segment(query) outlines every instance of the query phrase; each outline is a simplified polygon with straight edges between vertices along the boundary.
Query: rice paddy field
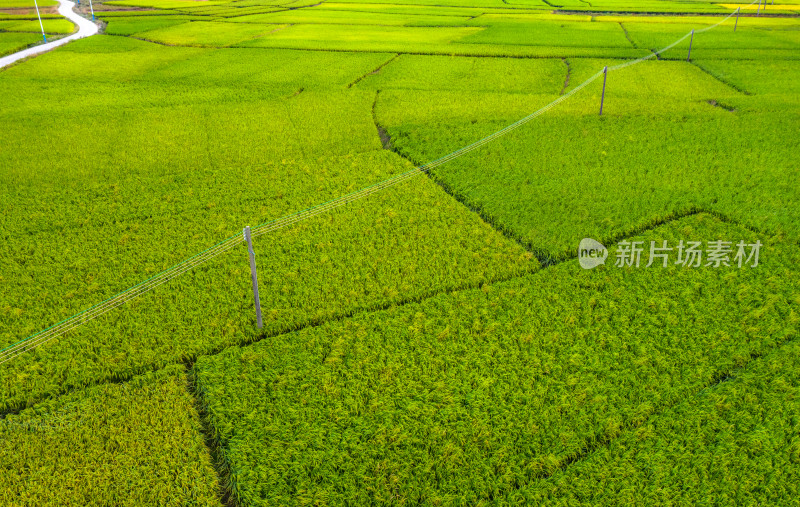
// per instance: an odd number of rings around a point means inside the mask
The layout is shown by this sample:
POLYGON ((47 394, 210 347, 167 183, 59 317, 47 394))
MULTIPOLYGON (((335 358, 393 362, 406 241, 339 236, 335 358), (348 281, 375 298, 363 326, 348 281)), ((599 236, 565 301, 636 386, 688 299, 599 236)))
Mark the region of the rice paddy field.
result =
MULTIPOLYGON (((80 3, 75 11, 96 17, 102 32, 0 70, 0 505, 66 505, 799 505, 800 472, 800 5, 792 0, 755 4, 681 0, 114 0, 80 3), (252 226, 263 327, 257 324, 245 226, 252 226), (585 238, 605 246, 600 266, 586 266, 585 238)), ((51 1, 26 0, 0 0, 0 57, 76 30, 51 1)))

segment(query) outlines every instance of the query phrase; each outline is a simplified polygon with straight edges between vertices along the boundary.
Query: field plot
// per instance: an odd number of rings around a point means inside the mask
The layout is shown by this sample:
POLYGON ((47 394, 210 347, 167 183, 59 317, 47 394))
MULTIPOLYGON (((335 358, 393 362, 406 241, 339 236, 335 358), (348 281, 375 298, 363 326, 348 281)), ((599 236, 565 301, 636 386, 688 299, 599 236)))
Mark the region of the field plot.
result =
MULTIPOLYGON (((727 18, 734 8, 704 0, 335 0, 98 0, 93 6, 105 32, 0 69, 0 503, 18 505, 419 505, 794 504, 800 475, 797 357, 800 328, 800 59, 800 20, 783 1, 762 12, 727 18), (730 265, 646 265, 651 244, 731 241, 730 265), (261 233, 253 239, 264 328, 257 328, 249 257, 241 232, 248 225, 261 233), (608 246, 606 265, 582 270, 575 250, 585 237, 608 246), (619 267, 620 240, 643 242, 639 267, 619 267), (738 242, 760 248, 757 264, 734 259, 738 242)), ((38 20, 29 1, 0 0, 0 55, 41 41, 38 20)), ((66 34, 73 28, 44 2, 45 31, 66 34)))
POLYGON ((282 47, 304 49, 329 49, 363 51, 401 51, 409 46, 423 50, 427 48, 433 50, 454 40, 482 31, 480 27, 445 27, 441 28, 427 27, 354 26, 312 24, 314 25, 294 25, 265 37, 249 42, 246 46, 267 47, 282 47))
POLYGON ((444 22, 449 17, 456 16, 474 18, 489 13, 543 12, 539 10, 517 9, 512 10, 506 7, 498 8, 475 6, 449 6, 417 5, 406 3, 355 3, 325 2, 324 9, 346 12, 362 12, 378 14, 399 14, 412 16, 441 17, 444 22))
MULTIPOLYGON (((562 60, 550 59, 531 59, 510 63, 501 59, 436 56, 401 55, 382 68, 378 73, 368 75, 358 83, 358 88, 369 88, 377 90, 390 90, 459 91, 506 93, 533 93, 557 95, 562 88, 567 68, 562 60)), ((429 101, 432 108, 440 105, 439 101, 429 101)))
MULTIPOLYGON (((728 54, 735 59, 735 53, 745 54, 749 51, 763 49, 779 50, 796 49, 800 44, 800 35, 795 28, 777 26, 767 27, 758 26, 754 27, 744 26, 734 34, 728 28, 724 31, 711 31, 697 34, 693 44, 693 51, 698 55, 703 54, 705 50, 729 50, 728 54)), ((636 46, 656 50, 667 45, 698 27, 697 25, 672 23, 664 27, 651 23, 642 23, 628 22, 623 24, 636 46)), ((664 58, 685 58, 689 43, 688 38, 682 45, 663 55, 664 58)))
POLYGON ((620 26, 608 23, 572 22, 566 21, 555 23, 546 21, 515 19, 508 21, 497 15, 489 15, 482 18, 481 23, 485 20, 494 20, 489 29, 460 40, 465 43, 504 44, 565 47, 576 46, 623 48, 629 48, 631 45, 620 26))
MULTIPOLYGON (((65 19, 43 19, 42 23, 44 30, 47 34, 68 34, 73 32, 75 28, 72 23, 65 19)), ((32 21, 15 21, 3 25, 0 30, 7 32, 31 32, 41 34, 41 28, 39 22, 31 20, 32 21)))
POLYGON ((7 505, 25 504, 46 505, 218 505, 217 487, 209 453, 204 444, 197 413, 186 390, 186 371, 177 365, 134 380, 124 385, 111 384, 96 387, 51 400, 0 421, 0 501, 7 505))
MULTIPOLYGON (((0 9, 27 8, 32 8, 32 2, 28 0, 0 0, 0 9)), ((49 7, 59 5, 55 0, 43 0, 40 2, 36 1, 40 7, 49 7)))
MULTIPOLYGON (((377 95, 375 107, 376 120, 387 129, 394 148, 407 155, 403 147, 403 134, 397 125, 434 125, 445 126, 449 124, 476 126, 490 134, 485 120, 494 119, 498 121, 492 127, 504 122, 509 123, 545 105, 558 97, 565 86, 570 67, 563 59, 506 59, 441 56, 400 55, 376 73, 365 77, 353 86, 358 89, 374 89, 377 95)), ((449 139, 445 130, 438 139, 440 151, 425 161, 435 159, 481 137, 484 131, 476 130, 470 139, 449 139), (466 143, 457 146, 459 140, 466 143)))
MULTIPOLYGON (((2 228, 9 236, 0 249, 7 260, 2 275, 16 304, 3 310, 4 344, 16 342, 12 329, 33 332, 42 324, 38 313, 58 308, 53 323, 138 281, 143 272, 151 276, 186 256, 252 225, 307 207, 411 168, 407 161, 382 147, 371 113, 376 94, 369 91, 345 92, 345 85, 391 56, 300 52, 280 58, 261 50, 215 51, 162 47, 133 40, 116 53, 75 52, 59 75, 43 56, 26 68, 9 69, 6 84, 17 90, 18 110, 4 112, 8 122, 17 121, 18 129, 3 142, 40 141, 44 126, 28 118, 46 92, 39 88, 25 101, 27 82, 51 79, 57 95, 70 70, 84 68, 79 62, 105 62, 94 67, 92 94, 106 110, 101 126, 94 121, 95 115, 65 103, 62 114, 73 122, 60 141, 48 134, 51 143, 68 144, 73 135, 85 140, 66 158, 55 156, 47 160, 48 171, 32 178, 23 172, 42 154, 21 149, 4 150, 4 166, 20 169, 4 173, 6 199, 18 204, 3 217, 2 228), (60 246, 29 259, 31 234, 54 239, 60 246), (91 192, 94 198, 77 205, 65 200, 65 187, 91 192), (106 102, 111 95, 98 93, 98 85, 118 79, 128 79, 125 89, 112 84, 114 106, 106 102), (151 47, 150 57, 130 58, 130 47, 151 47), (30 297, 57 280, 63 291, 30 297), (231 80, 231 87, 212 87, 214 96, 206 92, 221 75, 231 80), (271 63, 271 72, 252 73, 260 58, 271 63), (157 83, 182 82, 186 89, 161 89, 157 83), (143 95, 152 107, 130 110, 143 95), (242 189, 241 178, 262 183, 242 189), (117 133, 113 138, 97 135, 98 129, 117 133), (43 195, 49 195, 50 206, 41 207, 43 195), (28 224, 23 229, 11 227, 16 221, 28 224), (103 252, 101 261, 86 251, 103 252), (80 169, 72 164, 72 157, 82 161, 80 169), (192 232, 190 236, 177 233, 178 228, 192 232), (330 71, 320 75, 321 64, 330 71)), ((265 249, 260 264, 273 275, 263 279, 266 328, 272 334, 354 311, 425 296, 441 289, 472 285, 537 269, 533 255, 495 231, 424 177, 273 237, 258 246, 265 249), (420 243, 420 248, 403 249, 408 242, 420 243)), ((4 405, 17 404, 75 385, 126 375, 252 339, 245 257, 239 250, 176 284, 140 309, 97 327, 118 329, 100 343, 89 328, 35 356, 0 366, 5 371, 30 371, 29 360, 40 365, 23 384, 3 376, 4 405), (187 322, 200 315, 210 326, 202 339, 187 322), (232 305, 207 322, 209 304, 223 308, 222 300, 232 305), (173 324, 165 322, 164 303, 172 307, 173 324), (62 368, 80 355, 82 367, 62 368), (175 330, 168 338, 161 331, 166 324, 175 330), (180 296, 188 291, 206 302, 180 296)), ((87 49, 118 38, 93 38, 73 47, 87 49)), ((76 88, 82 76, 73 74, 76 88)))
POLYGON ((705 13, 712 12, 730 12, 731 8, 701 0, 682 0, 678 1, 660 0, 610 0, 592 1, 570 0, 556 0, 551 3, 567 10, 599 11, 603 12, 614 11, 633 13, 637 12, 652 13, 685 12, 705 13))
MULTIPOLYGON (((800 11, 800 4, 793 2, 778 2, 777 4, 773 3, 769 3, 769 13, 777 13, 796 12, 800 11)), ((754 4, 734 4, 724 3, 720 5, 728 9, 733 9, 740 8, 744 11, 758 11, 760 6, 766 13, 767 9, 766 2, 764 2, 764 5, 754 4)))
POLYGON ((174 9, 189 8, 217 6, 229 4, 229 2, 209 0, 121 0, 115 1, 105 2, 105 5, 125 7, 136 7, 160 9, 174 9))
POLYGON ((754 362, 730 380, 712 387, 677 405, 636 430, 628 432, 596 455, 566 472, 559 472, 524 493, 526 501, 553 504, 569 504, 575 502, 609 503, 646 502, 658 503, 675 501, 693 503, 699 498, 710 499, 722 503, 780 503, 798 496, 798 463, 800 444, 797 440, 800 386, 799 371, 800 347, 797 342, 789 342, 778 350, 754 362))
POLYGON ((738 101, 750 101, 750 107, 762 110, 771 110, 776 102, 778 104, 797 99, 800 92, 800 83, 792 77, 800 66, 797 62, 776 61, 754 66, 749 62, 734 60, 699 60, 696 65, 722 81, 743 92, 747 97, 737 96, 738 101))
MULTIPOLYGON (((791 136, 771 140, 767 132, 788 132, 796 127, 796 116, 787 113, 771 115, 731 112, 739 102, 753 104, 754 99, 767 108, 774 96, 797 97, 793 88, 771 88, 771 94, 752 98, 686 62, 647 62, 609 74, 604 119, 597 116, 601 82, 561 107, 564 115, 542 118, 530 126, 435 171, 435 177, 490 220, 550 258, 570 257, 576 243, 586 235, 610 240, 669 216, 697 208, 713 210, 743 220, 745 216, 758 217, 757 223, 798 235, 798 216, 790 204, 797 196, 794 187, 798 174, 792 155, 799 147, 791 136), (763 154, 742 153, 740 147, 750 142, 770 142, 771 149, 763 154), (505 171, 485 171, 485 166, 506 167, 505 171), (694 170, 698 166, 715 168, 705 173, 694 170), (678 119, 671 112, 677 108, 683 112, 678 119), (603 136, 587 134, 606 131, 603 136)), ((398 149, 416 163, 429 160, 497 130, 514 119, 502 108, 494 108, 496 118, 488 117, 490 108, 480 104, 471 124, 464 124, 462 116, 432 126, 431 119, 438 111, 422 116, 408 109, 409 104, 425 100, 425 91, 394 92, 381 96, 375 111, 398 149)), ((611 61, 570 60, 571 83, 580 83, 611 61)), ((797 72, 794 62, 782 67, 797 72)), ((445 107, 441 119, 449 116, 445 107)))
POLYGON ((193 18, 189 16, 133 16, 131 17, 123 16, 111 18, 106 28, 105 33, 111 35, 133 35, 141 32, 146 34, 152 31, 186 23, 187 21, 198 20, 202 20, 202 17, 193 18))
POLYGON ((378 12, 366 12, 346 10, 304 9, 303 10, 285 11, 268 14, 258 14, 233 18, 234 21, 248 23, 315 24, 371 25, 394 25, 398 26, 422 24, 429 25, 464 24, 471 18, 464 16, 431 16, 398 14, 378 12))
POLYGON ((350 51, 384 51, 426 54, 559 57, 564 56, 602 56, 621 58, 642 56, 645 52, 634 47, 626 38, 618 23, 590 23, 575 20, 576 16, 557 16, 559 24, 547 23, 548 16, 530 16, 487 14, 471 18, 447 17, 443 15, 425 17, 414 11, 407 14, 393 8, 391 15, 382 10, 365 18, 367 11, 349 12, 343 9, 333 9, 325 11, 307 9, 295 11, 236 18, 236 21, 272 22, 276 20, 291 23, 289 27, 264 37, 246 42, 244 46, 350 51), (375 25, 400 25, 404 26, 377 26, 375 25))
MULTIPOLYGON (((587 273, 572 262, 513 281, 322 326, 199 360, 195 367, 201 392, 234 472, 233 482, 244 505, 283 504, 298 496, 330 504, 382 502, 394 497, 422 504, 478 503, 491 500, 518 503, 535 485, 536 478, 560 468, 583 450, 640 424, 654 412, 677 403, 754 357, 798 336, 800 278, 792 267, 799 255, 794 246, 776 240, 764 254, 765 269, 777 277, 768 282, 756 270, 727 272, 669 267, 665 271, 610 268, 587 273)), ((752 232, 700 215, 669 223, 638 239, 677 242, 678 238, 726 237, 752 240, 752 232)))
MULTIPOLYGON (((430 6, 435 8, 440 7, 453 7, 457 9, 466 7, 473 8, 484 8, 515 9, 501 0, 475 0, 467 3, 461 0, 438 0, 432 5, 431 0, 403 0, 401 3, 396 0, 371 0, 369 4, 384 4, 393 8, 400 5, 426 8, 430 6)), ((522 9, 538 8, 543 9, 549 9, 550 7, 540 0, 520 0, 517 8, 522 9)), ((360 5, 364 4, 364 0, 358 0, 348 1, 338 0, 337 3, 344 4, 350 3, 360 5)))
POLYGON ((12 53, 25 48, 30 45, 38 42, 42 40, 41 34, 17 33, 4 32, 0 31, 0 56, 12 53))
POLYGON ((201 21, 193 21, 174 26, 169 26, 135 34, 140 38, 169 45, 216 47, 229 46, 270 33, 276 29, 278 25, 261 24, 257 25, 222 23, 201 21))

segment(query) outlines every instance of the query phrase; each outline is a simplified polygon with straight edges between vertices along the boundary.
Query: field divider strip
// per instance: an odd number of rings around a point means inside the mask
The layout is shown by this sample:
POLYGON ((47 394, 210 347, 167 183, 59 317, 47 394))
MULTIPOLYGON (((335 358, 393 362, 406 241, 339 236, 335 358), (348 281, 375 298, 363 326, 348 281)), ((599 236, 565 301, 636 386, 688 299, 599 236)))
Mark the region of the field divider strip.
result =
POLYGON ((205 445, 208 450, 217 480, 217 494, 222 507, 238 507, 240 504, 238 500, 233 482, 230 463, 226 455, 214 425, 210 418, 209 410, 205 402, 203 393, 197 381, 196 375, 193 364, 189 365, 184 364, 187 388, 187 393, 192 400, 199 419, 200 429, 205 445))
POLYGON ((372 70, 360 76, 346 86, 346 88, 351 88, 358 83, 369 76, 379 73, 382 69, 391 63, 399 57, 403 53, 395 53, 393 56, 372 70))
MULTIPOLYGON (((96 305, 65 319, 58 323, 0 350, 0 365, 102 315, 132 299, 137 297, 226 252, 245 240, 239 233, 200 253, 96 305)), ((255 237, 284 228, 371 195, 415 177, 462 156, 491 142, 522 126, 548 111, 587 86, 603 74, 605 70, 600 70, 585 81, 538 110, 498 131, 433 161, 362 189, 323 203, 254 227, 251 234, 255 237)), ((663 52, 672 48, 690 36, 690 32, 668 46, 647 56, 608 68, 608 70, 618 70, 652 58, 663 52)), ((718 23, 696 32, 703 32, 719 26, 735 14, 735 11, 718 23)))

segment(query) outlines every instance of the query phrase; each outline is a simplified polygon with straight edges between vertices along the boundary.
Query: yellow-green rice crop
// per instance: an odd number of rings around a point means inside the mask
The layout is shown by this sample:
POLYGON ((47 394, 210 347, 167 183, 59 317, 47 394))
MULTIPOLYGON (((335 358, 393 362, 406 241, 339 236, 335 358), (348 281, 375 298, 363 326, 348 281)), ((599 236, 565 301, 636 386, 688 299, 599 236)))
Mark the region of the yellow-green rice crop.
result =
POLYGON ((183 366, 171 366, 159 372, 146 375, 124 384, 106 384, 53 399, 0 420, 0 501, 5 505, 138 506, 142 505, 201 506, 219 505, 217 479, 200 430, 201 426, 192 398, 187 391, 187 376, 183 366))

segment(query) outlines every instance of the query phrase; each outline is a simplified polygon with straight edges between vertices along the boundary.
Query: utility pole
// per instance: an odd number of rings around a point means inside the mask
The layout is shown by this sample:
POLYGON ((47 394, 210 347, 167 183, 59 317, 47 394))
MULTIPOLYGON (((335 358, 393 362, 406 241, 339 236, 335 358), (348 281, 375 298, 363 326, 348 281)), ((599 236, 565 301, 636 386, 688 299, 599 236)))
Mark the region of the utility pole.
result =
POLYGON ((42 21, 38 7, 38 4, 36 0, 34 0, 36 11, 43 37, 45 43, 47 43, 46 35, 44 30, 42 21))
POLYGON ((601 101, 599 115, 602 116, 604 100, 604 97, 606 88, 607 74, 608 68, 609 67, 605 66, 603 72, 604 76, 602 93, 601 97, 601 101))
POLYGON ((255 257, 252 242, 251 230, 249 226, 246 226, 243 231, 245 240, 247 244, 248 248, 251 272, 251 276, 253 289, 255 306, 257 319, 257 325, 260 330, 263 326, 262 315, 261 311, 256 267, 255 257))

